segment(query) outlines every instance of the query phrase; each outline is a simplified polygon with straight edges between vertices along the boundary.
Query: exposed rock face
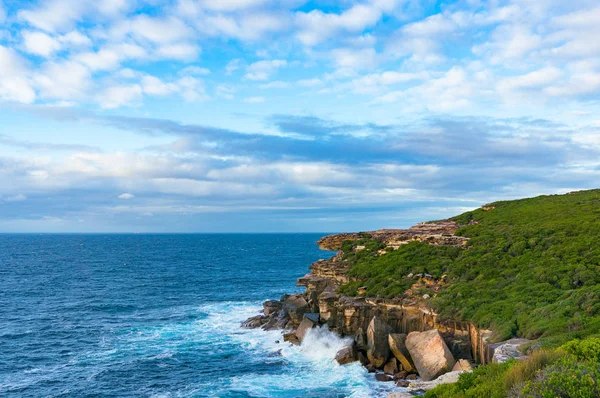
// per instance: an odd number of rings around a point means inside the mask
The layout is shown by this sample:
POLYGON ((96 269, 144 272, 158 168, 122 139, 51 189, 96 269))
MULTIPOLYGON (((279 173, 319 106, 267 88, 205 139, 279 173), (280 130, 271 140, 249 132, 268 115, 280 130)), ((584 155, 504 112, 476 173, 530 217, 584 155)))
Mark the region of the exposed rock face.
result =
POLYGON ((410 372, 415 370, 414 365, 405 344, 407 336, 406 334, 399 334, 393 333, 388 336, 388 341, 390 349, 395 357, 402 364, 402 369, 410 372))
POLYGON ((424 381, 430 381, 443 374, 452 370, 455 364, 454 358, 447 346, 438 330, 431 330, 424 332, 412 332, 407 336, 406 345, 417 370, 424 381))
POLYGON ((297 294, 287 297, 283 303, 283 307, 286 313, 294 325, 299 325, 302 320, 304 314, 310 312, 308 303, 302 294, 297 294))
POLYGON ((347 364, 353 362, 357 361, 356 352, 356 348, 354 344, 352 344, 343 348, 336 353, 335 360, 341 365, 347 364))
POLYGON ((319 322, 319 313, 309 313, 305 314, 297 329, 295 333, 298 339, 302 342, 308 331, 313 328, 318 326, 319 322))
POLYGON ((409 383, 408 387, 409 391, 426 391, 434 388, 440 385, 444 384, 457 383, 459 376, 464 372, 460 371, 452 371, 441 376, 434 380, 430 381, 416 381, 409 383))
POLYGON ((388 374, 393 376, 398 373, 399 369, 397 361, 398 360, 394 357, 390 358, 386 364, 385 364, 383 369, 384 373, 388 374))
POLYGON ((455 371, 472 371, 472 369, 473 369, 471 365, 468 361, 463 359, 459 359, 455 364, 453 368, 452 369, 453 373, 455 371))
POLYGON ((492 362, 497 363, 501 363, 506 361, 510 359, 520 359, 526 356, 518 350, 519 348, 524 345, 532 341, 525 339, 511 339, 506 341, 495 344, 490 345, 490 349, 493 351, 492 362))
POLYGON ((383 229, 362 233, 349 233, 330 235, 321 239, 316 243, 324 250, 336 251, 341 249, 342 243, 346 240, 351 240, 353 241, 361 239, 366 235, 383 242, 388 246, 395 247, 414 241, 420 241, 438 245, 453 245, 464 246, 469 239, 453 235, 460 226, 455 222, 451 221, 441 221, 433 223, 420 223, 408 229, 383 229))
POLYGON ((392 328, 385 322, 376 316, 374 316, 369 324, 367 331, 367 355, 370 362, 375 366, 379 368, 383 367, 386 363, 390 355, 390 351, 388 341, 388 335, 392 332, 392 328))
POLYGON ((387 398, 414 398, 414 395, 411 394, 406 392, 392 392, 387 395, 387 398))
MULTIPOLYGON (((396 363, 396 374, 403 369, 411 373, 417 371, 426 372, 424 379, 433 376, 437 371, 424 366, 419 370, 407 346, 406 335, 412 332, 438 331, 438 342, 444 343, 443 357, 447 362, 440 367, 450 372, 454 364, 454 358, 476 363, 490 363, 497 351, 496 358, 500 358, 508 348, 489 344, 493 332, 478 329, 469 323, 440 319, 429 307, 429 301, 417 292, 426 287, 434 295, 446 282, 445 275, 438 279, 426 274, 410 274, 405 277, 414 279, 414 285, 402 296, 392 299, 381 299, 365 297, 350 297, 338 294, 339 286, 352 281, 348 274, 350 267, 341 250, 333 257, 315 262, 310 268, 312 272, 298 279, 297 285, 307 288, 303 294, 285 295, 279 300, 269 300, 263 304, 263 313, 244 321, 242 327, 267 329, 278 328, 292 331, 284 335, 284 340, 298 345, 310 328, 323 325, 342 336, 352 336, 354 340, 353 348, 340 353, 340 362, 358 360, 371 371, 385 367, 391 373, 396 363)), ((453 222, 446 221, 418 225, 406 230, 380 230, 367 233, 372 237, 384 242, 387 247, 396 247, 414 241, 420 241, 435 245, 466 245, 467 239, 453 235, 459 226, 453 222)), ((331 250, 339 250, 345 239, 355 240, 362 238, 365 234, 339 234, 325 237, 318 242, 321 247, 331 250)), ((377 255, 385 254, 384 248, 377 255)), ((407 374, 406 379, 415 375, 407 374)))

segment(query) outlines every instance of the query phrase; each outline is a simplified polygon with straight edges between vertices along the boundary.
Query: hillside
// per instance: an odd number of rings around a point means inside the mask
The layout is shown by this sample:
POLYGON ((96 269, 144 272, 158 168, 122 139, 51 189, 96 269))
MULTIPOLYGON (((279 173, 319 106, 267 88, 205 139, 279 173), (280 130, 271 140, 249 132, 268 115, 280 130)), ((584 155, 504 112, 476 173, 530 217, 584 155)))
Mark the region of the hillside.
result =
POLYGON ((395 297, 406 295, 415 281, 407 276, 421 273, 431 275, 434 280, 444 282, 420 287, 418 292, 408 292, 431 298, 427 304, 443 318, 470 321, 481 327, 493 330, 497 341, 516 336, 536 340, 542 345, 555 346, 570 340, 595 335, 600 336, 600 189, 560 195, 544 196, 527 199, 491 203, 479 209, 459 215, 449 220, 459 224, 455 234, 468 239, 465 245, 433 245, 418 240, 392 248, 381 240, 364 233, 358 240, 345 240, 341 246, 351 281, 340 288, 341 292, 348 295, 362 294, 373 297, 395 297))

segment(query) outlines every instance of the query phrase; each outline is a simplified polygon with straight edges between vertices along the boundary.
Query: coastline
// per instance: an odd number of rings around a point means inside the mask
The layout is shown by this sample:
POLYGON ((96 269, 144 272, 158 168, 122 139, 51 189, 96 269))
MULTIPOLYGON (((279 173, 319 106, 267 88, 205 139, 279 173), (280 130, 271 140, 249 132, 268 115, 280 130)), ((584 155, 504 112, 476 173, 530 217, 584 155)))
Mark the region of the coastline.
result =
MULTIPOLYGON (((470 371, 477 366, 523 356, 517 348, 529 341, 521 339, 491 344, 493 331, 478 328, 470 322, 442 319, 428 305, 428 295, 421 296, 416 293, 422 285, 435 291, 445 283, 445 277, 437 279, 427 274, 406 275, 413 281, 413 288, 400 297, 389 299, 379 299, 362 295, 350 296, 338 293, 340 286, 352 280, 348 275, 350 267, 344 259, 343 242, 358 241, 365 235, 361 233, 346 233, 324 236, 317 243, 321 249, 337 252, 333 257, 313 263, 309 268, 311 272, 297 280, 297 285, 306 288, 303 293, 284 295, 278 300, 264 301, 262 314, 251 317, 242 323, 242 327, 283 331, 283 341, 300 346, 312 328, 324 327, 342 338, 351 338, 351 343, 336 353, 336 361, 341 365, 359 361, 378 381, 395 384, 398 390, 389 396, 399 398, 414 392, 423 392, 442 384, 456 382, 461 373, 470 371)), ((436 245, 465 246, 467 239, 454 235, 459 225, 449 220, 433 223, 422 223, 405 230, 388 229, 368 232, 369 236, 382 242, 392 248, 415 241, 436 245)), ((358 251, 365 249, 355 244, 351 250, 358 251)))

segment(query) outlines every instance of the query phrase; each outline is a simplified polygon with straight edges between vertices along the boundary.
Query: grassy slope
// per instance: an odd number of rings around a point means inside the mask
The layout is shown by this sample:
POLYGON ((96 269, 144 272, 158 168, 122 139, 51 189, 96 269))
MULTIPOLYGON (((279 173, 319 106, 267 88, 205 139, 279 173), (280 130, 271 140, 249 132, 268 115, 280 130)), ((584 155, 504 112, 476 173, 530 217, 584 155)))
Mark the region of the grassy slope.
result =
POLYGON ((350 274, 359 280, 342 287, 341 292, 354 295, 358 286, 367 286, 367 295, 389 297, 401 295, 412 283, 406 274, 425 272, 438 277, 448 273, 449 283, 432 301, 432 305, 443 317, 473 321, 479 326, 491 328, 496 331, 498 340, 516 336, 537 339, 546 346, 557 346, 569 340, 593 335, 600 336, 600 189, 563 195, 544 196, 528 199, 491 203, 495 208, 489 211, 479 209, 453 218, 462 224, 478 222, 458 230, 458 234, 470 238, 467 249, 452 247, 435 247, 420 243, 410 243, 392 252, 378 257, 373 254, 382 247, 376 242, 366 239, 360 242, 345 242, 344 247, 347 259, 353 264, 350 274), (364 244, 368 249, 356 253, 352 252, 351 245, 364 244))

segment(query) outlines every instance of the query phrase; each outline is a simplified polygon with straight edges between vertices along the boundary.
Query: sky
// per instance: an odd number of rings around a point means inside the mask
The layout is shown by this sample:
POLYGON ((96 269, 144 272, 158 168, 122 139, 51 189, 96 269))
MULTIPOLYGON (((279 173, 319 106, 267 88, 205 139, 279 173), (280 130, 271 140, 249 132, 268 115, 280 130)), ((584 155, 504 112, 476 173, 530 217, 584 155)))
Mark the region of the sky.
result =
POLYGON ((494 201, 600 187, 600 6, 597 0, 499 0, 493 1, 333 0, 0 0, 0 232, 335 232, 411 226, 420 221, 446 218, 494 201))

